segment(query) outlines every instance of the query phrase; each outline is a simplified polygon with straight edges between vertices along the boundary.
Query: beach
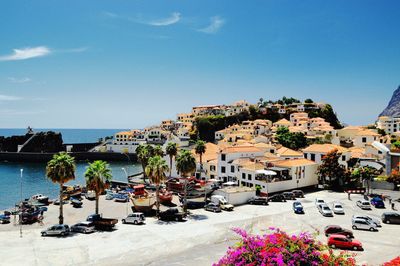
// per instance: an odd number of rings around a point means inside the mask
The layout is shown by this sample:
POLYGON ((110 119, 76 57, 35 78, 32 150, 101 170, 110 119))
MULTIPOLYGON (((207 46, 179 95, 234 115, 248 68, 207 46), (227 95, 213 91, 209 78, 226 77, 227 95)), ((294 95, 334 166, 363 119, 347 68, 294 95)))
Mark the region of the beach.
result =
MULTIPOLYGON (((346 224, 351 228, 351 211, 359 211, 353 206, 358 196, 355 195, 352 201, 347 201, 347 195, 343 193, 330 193, 326 191, 308 193, 304 199, 300 199, 305 208, 306 215, 295 215, 291 209, 291 201, 283 203, 272 203, 268 206, 261 206, 245 205, 236 207, 233 212, 211 213, 202 209, 192 210, 187 222, 165 222, 159 221, 154 218, 147 218, 145 225, 130 225, 121 223, 121 219, 131 212, 129 203, 119 203, 108 201, 101 197, 100 210, 104 217, 118 218, 119 222, 113 232, 97 232, 88 235, 74 234, 64 238, 54 237, 40 237, 40 231, 51 225, 56 224, 58 220, 58 206, 51 205, 45 216, 43 227, 38 224, 23 226, 23 234, 21 239, 18 225, 13 225, 13 220, 8 225, 0 225, 0 255, 3 264, 34 265, 210 265, 223 256, 229 246, 235 243, 239 238, 230 230, 235 227, 244 228, 253 233, 267 233, 270 226, 280 228, 291 234, 299 233, 303 231, 315 232, 317 230, 321 232, 326 225, 331 223, 346 224), (322 198, 342 201, 348 214, 332 218, 322 217, 314 206, 314 200, 317 196, 322 198)), ((384 225, 379 232, 355 231, 355 236, 364 243, 365 252, 356 252, 358 262, 368 262, 368 265, 376 265, 397 256, 400 243, 399 233, 396 225, 384 225), (385 254, 380 254, 381 247, 385 247, 385 254)), ((65 223, 71 225, 77 222, 85 220, 88 215, 94 212, 94 201, 84 200, 83 208, 77 209, 68 204, 64 208, 65 223)), ((320 233, 316 238, 325 243, 327 238, 320 233)))

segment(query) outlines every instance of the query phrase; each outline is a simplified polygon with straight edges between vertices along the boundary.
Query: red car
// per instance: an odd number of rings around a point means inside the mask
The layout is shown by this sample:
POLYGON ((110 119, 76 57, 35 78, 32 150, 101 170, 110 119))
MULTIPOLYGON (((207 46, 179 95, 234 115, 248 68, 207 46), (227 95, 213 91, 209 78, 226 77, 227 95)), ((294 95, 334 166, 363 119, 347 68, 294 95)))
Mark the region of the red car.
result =
POLYGON ((362 244, 359 241, 350 239, 343 235, 333 234, 329 236, 328 241, 328 246, 329 246, 332 248, 351 249, 356 250, 363 250, 362 244))

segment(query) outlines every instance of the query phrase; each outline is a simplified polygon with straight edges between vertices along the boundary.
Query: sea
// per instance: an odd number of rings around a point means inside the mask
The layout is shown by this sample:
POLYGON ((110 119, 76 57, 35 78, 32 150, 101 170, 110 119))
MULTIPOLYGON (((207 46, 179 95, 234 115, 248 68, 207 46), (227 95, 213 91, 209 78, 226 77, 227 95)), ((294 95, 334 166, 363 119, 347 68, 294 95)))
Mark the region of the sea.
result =
MULTIPOLYGON (((46 195, 51 199, 55 199, 58 195, 59 189, 59 185, 55 184, 48 180, 45 174, 46 163, 22 163, 0 162, 0 210, 8 209, 12 207, 22 199, 28 198, 33 195, 38 193, 46 195)), ((99 138, 103 138, 109 136, 113 136, 115 133, 126 129, 34 129, 35 132, 42 131, 48 131, 61 132, 64 143, 79 143, 96 142, 99 138)), ((141 172, 141 165, 127 160, 126 162, 111 162, 109 163, 113 176, 113 180, 123 181, 127 181, 125 170, 129 175, 141 172)), ((72 185, 76 184, 85 185, 84 173, 88 164, 84 162, 78 162, 76 169, 75 179, 66 185, 72 185)), ((27 129, 0 129, 0 136, 24 135, 27 129)))

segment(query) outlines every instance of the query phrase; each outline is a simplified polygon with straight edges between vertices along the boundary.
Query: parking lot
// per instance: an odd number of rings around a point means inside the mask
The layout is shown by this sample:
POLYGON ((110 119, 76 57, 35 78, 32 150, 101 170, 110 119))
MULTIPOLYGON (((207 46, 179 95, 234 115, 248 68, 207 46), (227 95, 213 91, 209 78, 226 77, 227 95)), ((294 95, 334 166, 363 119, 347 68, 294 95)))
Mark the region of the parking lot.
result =
MULTIPOLYGON (((269 206, 251 205, 237 206, 233 212, 212 213, 202 209, 192 210, 190 215, 186 222, 162 222, 152 218, 147 218, 145 225, 136 225, 122 224, 121 219, 125 217, 128 212, 128 205, 123 203, 115 203, 101 199, 101 209, 105 217, 111 217, 120 219, 115 231, 109 232, 97 232, 88 235, 76 234, 64 238, 52 237, 40 237, 40 231, 44 228, 57 222, 58 206, 50 206, 44 226, 34 225, 24 227, 23 238, 19 238, 18 226, 12 224, 1 225, 0 236, 2 240, 0 244, 0 257, 5 265, 35 265, 174 265, 211 265, 224 255, 228 247, 236 242, 239 238, 231 231, 233 227, 245 228, 250 232, 259 234, 266 233, 269 227, 279 228, 290 234, 295 234, 304 231, 314 232, 319 231, 318 239, 326 244, 327 239, 322 231, 326 225, 338 225, 351 230, 351 218, 353 214, 365 214, 379 219, 381 214, 389 209, 373 209, 369 211, 359 209, 356 205, 356 200, 364 198, 360 195, 352 195, 351 200, 347 200, 347 194, 324 191, 320 191, 306 194, 304 198, 299 199, 304 206, 305 214, 295 214, 292 209, 293 201, 281 202, 270 202, 269 206), (345 214, 332 217, 323 217, 319 212, 314 203, 315 198, 322 198, 330 207, 334 201, 340 201, 344 206, 345 214)), ((378 232, 353 230, 355 238, 363 243, 364 251, 356 252, 358 264, 378 265, 399 255, 400 239, 400 225, 383 224, 378 232)), ((69 205, 65 206, 66 222, 70 225, 83 220, 89 214, 93 212, 94 203, 84 200, 85 209, 74 209, 69 205)), ((399 193, 392 197, 399 198, 399 193)))

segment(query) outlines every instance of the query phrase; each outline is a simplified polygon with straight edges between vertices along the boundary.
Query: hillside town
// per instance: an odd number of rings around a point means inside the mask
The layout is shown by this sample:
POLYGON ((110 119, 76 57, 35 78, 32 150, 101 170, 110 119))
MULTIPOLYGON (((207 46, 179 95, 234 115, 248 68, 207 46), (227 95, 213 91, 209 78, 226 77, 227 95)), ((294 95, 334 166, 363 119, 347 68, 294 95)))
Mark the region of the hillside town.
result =
MULTIPOLYGON (((212 105, 196 106, 192 108, 191 112, 177 114, 176 120, 163 120, 159 125, 148 127, 142 130, 135 130, 119 132, 110 140, 95 148, 100 152, 135 153, 138 146, 148 144, 161 146, 165 150, 169 143, 175 143, 179 149, 191 150, 196 157, 197 163, 196 178, 203 180, 217 180, 223 183, 232 182, 239 187, 257 188, 263 196, 270 193, 306 187, 321 185, 325 183, 318 174, 318 168, 323 162, 323 158, 328 154, 335 152, 339 153, 338 165, 350 172, 363 167, 369 167, 375 170, 376 176, 390 176, 393 170, 397 170, 400 156, 394 149, 392 143, 396 144, 397 132, 400 122, 399 118, 379 117, 375 125, 335 127, 321 117, 309 116, 312 111, 326 108, 326 103, 315 103, 309 99, 302 103, 297 100, 288 104, 283 102, 275 103, 271 101, 252 104, 244 100, 238 101, 229 105, 212 105), (281 118, 275 121, 264 119, 244 120, 227 126, 214 132, 214 141, 205 143, 205 150, 201 157, 193 151, 196 140, 192 133, 197 131, 196 126, 199 119, 219 116, 228 117, 248 113, 251 108, 262 114, 274 112, 279 114, 281 118), (288 136, 301 136, 304 140, 302 145, 298 147, 293 147, 284 142, 280 141, 279 137, 285 129, 288 136)), ((173 163, 172 170, 172 176, 178 177, 179 175, 173 163)), ((362 186, 366 180, 362 180, 357 186, 362 186)), ((284 96, 283 100, 289 99, 284 96)), ((373 183, 378 186, 377 182, 373 183)))

